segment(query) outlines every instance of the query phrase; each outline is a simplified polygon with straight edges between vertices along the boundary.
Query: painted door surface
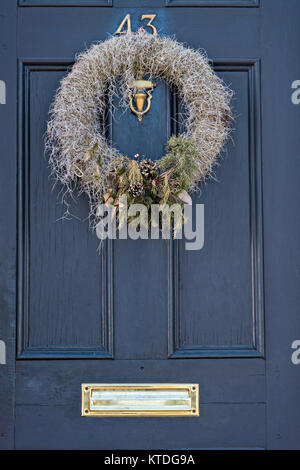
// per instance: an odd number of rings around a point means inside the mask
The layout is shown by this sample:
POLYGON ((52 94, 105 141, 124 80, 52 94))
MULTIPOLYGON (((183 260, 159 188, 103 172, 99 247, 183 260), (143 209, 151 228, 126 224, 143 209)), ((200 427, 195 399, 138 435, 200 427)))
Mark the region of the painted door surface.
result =
MULTIPOLYGON (((2 0, 0 7, 0 80, 6 84, 6 104, 0 104, 1 152, 0 336, 6 347, 6 364, 0 364, 0 447, 24 449, 117 449, 300 448, 299 403, 300 369, 292 361, 292 344, 300 338, 299 300, 299 109, 292 99, 293 81, 300 79, 299 0, 12 0, 2 0), (160 240, 121 240, 106 244, 100 257, 97 251, 98 239, 87 227, 88 201, 82 196, 70 205, 71 220, 60 220, 64 210, 60 204, 59 187, 52 188, 43 142, 49 106, 60 81, 74 61, 76 53, 114 33, 129 12, 133 31, 147 22, 140 19, 143 14, 156 15, 153 23, 160 33, 171 35, 190 46, 205 49, 216 71, 233 90, 234 130, 213 181, 201 188, 193 202, 205 204, 205 242, 202 251, 186 251, 184 241, 171 242, 160 240), (200 396, 200 417, 108 418, 81 418, 81 383, 116 383, 198 383, 200 396)), ((175 131, 180 105, 164 83, 157 81, 151 110, 140 125, 130 111, 123 114, 118 109, 109 131, 120 150, 131 156, 138 153, 154 159, 161 158, 168 136, 175 131)))

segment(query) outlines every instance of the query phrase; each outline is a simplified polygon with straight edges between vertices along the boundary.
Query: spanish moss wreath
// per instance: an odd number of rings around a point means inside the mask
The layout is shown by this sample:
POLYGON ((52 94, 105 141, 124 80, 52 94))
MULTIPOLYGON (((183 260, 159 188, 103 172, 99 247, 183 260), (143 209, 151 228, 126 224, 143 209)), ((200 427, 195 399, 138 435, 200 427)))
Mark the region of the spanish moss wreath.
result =
POLYGON ((66 188, 64 195, 71 194, 76 186, 90 198, 90 220, 93 227, 98 223, 97 206, 103 202, 112 205, 116 214, 120 195, 128 196, 128 205, 133 203, 156 204, 191 203, 189 194, 196 189, 198 182, 210 176, 217 157, 229 133, 229 123, 231 119, 230 101, 232 93, 214 73, 206 57, 203 53, 184 46, 172 38, 157 36, 141 31, 111 38, 92 46, 89 50, 79 55, 70 73, 62 80, 51 108, 47 131, 46 149, 50 154, 50 164, 53 174, 66 188), (121 154, 107 139, 102 125, 108 100, 117 94, 121 97, 121 107, 127 108, 130 85, 139 73, 149 79, 160 78, 176 90, 185 110, 184 121, 184 133, 171 137, 167 143, 166 154, 157 162, 136 155, 130 158, 121 154))

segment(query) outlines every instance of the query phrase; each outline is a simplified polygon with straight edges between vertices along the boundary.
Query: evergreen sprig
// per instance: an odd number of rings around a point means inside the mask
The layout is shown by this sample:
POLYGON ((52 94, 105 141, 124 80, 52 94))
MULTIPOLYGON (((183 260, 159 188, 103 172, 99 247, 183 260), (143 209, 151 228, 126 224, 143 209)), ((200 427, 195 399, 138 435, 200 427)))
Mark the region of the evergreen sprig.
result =
POLYGON ((158 161, 158 166, 162 172, 173 168, 174 170, 170 178, 170 185, 173 192, 178 193, 189 188, 193 176, 197 168, 197 161, 199 158, 199 153, 196 148, 194 141, 180 135, 181 136, 172 136, 169 140, 167 146, 167 153, 163 158, 158 161))
MULTIPOLYGON (((110 170, 109 179, 111 183, 111 187, 108 192, 104 197, 105 201, 113 204, 117 211, 120 195, 126 194, 128 205, 135 203, 143 204, 149 209, 152 204, 179 204, 183 207, 189 197, 186 191, 189 187, 193 176, 197 168, 197 159, 200 159, 193 140, 180 136, 173 136, 168 140, 166 156, 154 163, 151 159, 140 159, 138 155, 132 160, 126 156, 120 156, 114 159, 110 166, 110 170)), ((128 221, 132 221, 132 217, 128 221)))

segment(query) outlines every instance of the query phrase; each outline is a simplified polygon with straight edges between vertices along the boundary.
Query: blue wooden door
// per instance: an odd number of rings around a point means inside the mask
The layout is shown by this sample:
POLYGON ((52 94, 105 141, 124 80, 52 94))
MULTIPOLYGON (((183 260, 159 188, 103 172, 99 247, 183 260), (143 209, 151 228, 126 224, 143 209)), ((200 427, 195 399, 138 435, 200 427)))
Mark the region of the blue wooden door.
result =
MULTIPOLYGON (((300 78, 299 0, 65 0, 1 0, 0 78, 6 85, 6 102, 0 105, 1 141, 1 243, 0 247, 1 303, 0 338, 6 345, 6 362, 0 365, 1 397, 0 447, 23 449, 102 449, 296 448, 300 447, 299 414, 299 370, 293 361, 291 345, 300 337, 299 304, 299 249, 298 184, 299 110, 291 99, 293 82, 300 78), (52 188, 43 142, 49 107, 59 82, 72 64, 76 53, 114 33, 129 12, 133 30, 146 23, 140 20, 142 14, 156 14, 154 24, 160 33, 172 35, 193 48, 205 48, 217 72, 234 91, 234 131, 213 181, 204 186, 193 202, 205 204, 205 242, 202 251, 185 251, 183 241, 171 242, 159 240, 121 240, 106 244, 100 257, 97 252, 98 238, 87 228, 88 201, 82 196, 70 205, 70 220, 60 220, 64 210, 59 203, 59 187, 52 188), (128 383, 198 383, 200 395, 200 416, 195 418, 81 418, 81 382, 128 383)), ((131 156, 137 152, 153 159, 160 158, 169 135, 177 129, 173 126, 181 107, 164 83, 158 82, 151 110, 140 126, 131 112, 117 112, 110 129, 113 140, 123 152, 131 156)))

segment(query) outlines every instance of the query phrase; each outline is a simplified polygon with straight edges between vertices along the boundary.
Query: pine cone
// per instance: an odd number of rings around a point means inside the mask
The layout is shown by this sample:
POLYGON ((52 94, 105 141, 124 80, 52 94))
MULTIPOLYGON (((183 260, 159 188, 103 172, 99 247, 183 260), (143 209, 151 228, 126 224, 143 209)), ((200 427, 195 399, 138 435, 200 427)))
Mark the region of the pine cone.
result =
POLYGON ((137 182, 130 185, 129 191, 132 195, 133 197, 137 197, 143 194, 144 190, 144 188, 142 184, 138 182, 137 182))
POLYGON ((155 162, 154 162, 150 159, 146 159, 142 161, 140 165, 140 169, 142 174, 145 178, 156 178, 157 176, 157 167, 155 162))

